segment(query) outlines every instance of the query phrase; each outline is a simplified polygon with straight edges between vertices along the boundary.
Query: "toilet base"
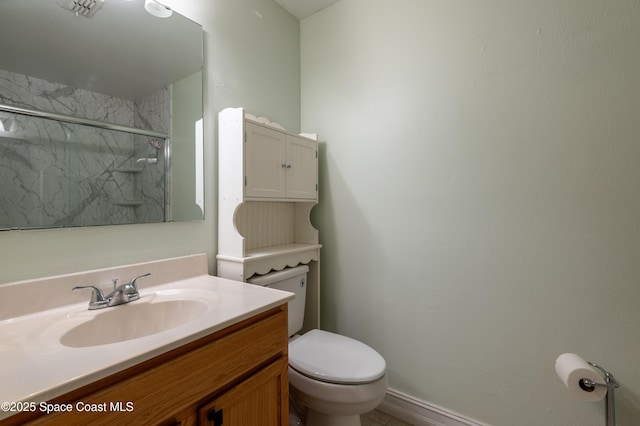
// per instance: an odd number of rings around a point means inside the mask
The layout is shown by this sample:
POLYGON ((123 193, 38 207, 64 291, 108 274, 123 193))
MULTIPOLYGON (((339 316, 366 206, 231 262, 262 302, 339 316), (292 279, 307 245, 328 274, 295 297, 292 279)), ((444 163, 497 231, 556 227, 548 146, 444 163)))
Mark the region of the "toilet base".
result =
POLYGON ((333 415, 327 415, 308 408, 305 426, 361 426, 360 415, 337 416, 333 415))
POLYGON ((301 406, 306 407, 306 415, 305 426, 361 426, 360 415, 371 411, 377 407, 384 398, 388 384, 386 374, 374 382, 361 384, 336 384, 318 381, 301 374, 289 366, 289 389, 294 401, 301 406))

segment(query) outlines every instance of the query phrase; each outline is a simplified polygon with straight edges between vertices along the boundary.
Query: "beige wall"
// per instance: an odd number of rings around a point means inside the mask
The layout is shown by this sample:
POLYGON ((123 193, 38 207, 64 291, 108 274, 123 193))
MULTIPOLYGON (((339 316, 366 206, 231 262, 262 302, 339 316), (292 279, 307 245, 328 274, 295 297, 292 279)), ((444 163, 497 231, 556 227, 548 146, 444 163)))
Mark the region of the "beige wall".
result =
POLYGON ((640 423, 640 308, 640 48, 640 8, 637 1, 526 1, 344 0, 301 22, 302 92, 302 129, 318 132, 323 143, 320 202, 313 215, 322 240, 323 327, 361 339, 380 351, 387 359, 391 387, 458 413, 497 426, 598 426, 604 424, 604 404, 572 400, 554 373, 554 360, 562 352, 575 352, 608 368, 623 382, 618 394, 618 426, 631 426, 640 423))
POLYGON ((0 232, 0 284, 30 278, 202 252, 209 254, 210 270, 214 270, 217 235, 217 163, 216 124, 218 111, 228 106, 243 106, 257 115, 263 115, 281 123, 292 130, 298 131, 300 117, 299 68, 299 22, 271 0, 171 0, 162 2, 202 25, 205 32, 205 52, 206 70, 204 124, 205 154, 205 221, 142 225, 134 225, 65 229, 16 231, 0 232))

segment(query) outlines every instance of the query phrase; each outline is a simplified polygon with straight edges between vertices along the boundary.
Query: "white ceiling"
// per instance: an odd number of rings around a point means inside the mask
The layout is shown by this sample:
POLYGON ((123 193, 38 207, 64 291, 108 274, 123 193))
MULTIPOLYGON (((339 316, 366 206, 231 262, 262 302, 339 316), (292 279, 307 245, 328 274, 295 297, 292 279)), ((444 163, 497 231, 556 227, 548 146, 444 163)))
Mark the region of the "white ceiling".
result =
POLYGON ((335 3, 340 0, 274 0, 279 4, 285 8, 290 13, 299 19, 303 19, 314 13, 327 7, 335 3))

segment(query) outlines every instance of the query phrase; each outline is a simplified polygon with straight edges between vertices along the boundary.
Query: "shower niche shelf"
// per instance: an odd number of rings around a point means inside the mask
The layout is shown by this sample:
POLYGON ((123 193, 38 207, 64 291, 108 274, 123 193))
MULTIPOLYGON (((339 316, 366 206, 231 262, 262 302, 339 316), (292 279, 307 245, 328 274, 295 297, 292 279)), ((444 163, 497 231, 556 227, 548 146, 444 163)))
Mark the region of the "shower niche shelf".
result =
POLYGON ((120 167, 122 168, 118 168, 114 169, 115 172, 126 173, 140 173, 144 171, 144 169, 142 168, 132 168, 120 167))
POLYGON ((243 282, 254 275, 304 264, 309 265, 307 296, 304 330, 319 327, 319 276, 320 246, 317 231, 310 222, 310 212, 318 201, 317 171, 318 165, 316 136, 308 134, 291 134, 278 124, 247 113, 241 108, 227 108, 219 113, 219 181, 217 274, 221 277, 243 282))
POLYGON ((139 206, 144 204, 145 203, 141 200, 115 200, 113 204, 118 206, 133 207, 139 206))

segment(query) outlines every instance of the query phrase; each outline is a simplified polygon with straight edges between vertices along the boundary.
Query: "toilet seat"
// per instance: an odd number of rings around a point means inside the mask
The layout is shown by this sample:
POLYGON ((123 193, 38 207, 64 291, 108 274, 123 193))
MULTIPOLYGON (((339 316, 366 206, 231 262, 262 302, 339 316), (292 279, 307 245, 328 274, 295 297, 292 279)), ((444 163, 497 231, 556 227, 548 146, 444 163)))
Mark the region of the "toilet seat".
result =
POLYGON ((339 384, 357 384, 370 383, 379 379, 384 375, 386 368, 386 363, 383 357, 373 349, 360 341, 344 336, 321 330, 312 330, 289 343, 289 365, 298 372, 308 377, 321 381, 339 384))

